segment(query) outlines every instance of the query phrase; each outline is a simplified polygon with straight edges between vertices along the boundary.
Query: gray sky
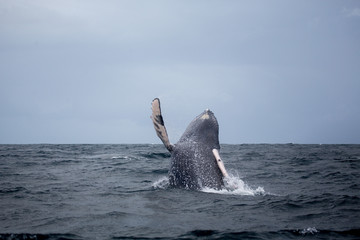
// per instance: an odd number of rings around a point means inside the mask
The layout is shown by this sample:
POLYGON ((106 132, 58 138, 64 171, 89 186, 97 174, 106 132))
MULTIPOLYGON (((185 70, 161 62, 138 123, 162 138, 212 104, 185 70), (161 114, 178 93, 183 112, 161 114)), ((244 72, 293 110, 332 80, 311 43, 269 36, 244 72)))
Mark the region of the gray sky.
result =
POLYGON ((289 0, 279 1, 154 1, 28 0, 0 0, 0 143, 161 143, 156 135, 149 117, 151 113, 150 104, 153 98, 159 96, 170 139, 175 144, 191 120, 208 107, 214 112, 220 124, 220 143, 360 143, 360 1, 293 1, 289 0))

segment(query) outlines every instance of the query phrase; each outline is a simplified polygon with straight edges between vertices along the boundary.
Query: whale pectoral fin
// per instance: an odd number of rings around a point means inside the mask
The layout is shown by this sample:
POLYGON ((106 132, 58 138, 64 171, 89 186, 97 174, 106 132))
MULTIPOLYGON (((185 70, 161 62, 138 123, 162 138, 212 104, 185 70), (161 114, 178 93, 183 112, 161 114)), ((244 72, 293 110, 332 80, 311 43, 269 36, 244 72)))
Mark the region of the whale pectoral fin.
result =
POLYGON ((219 152, 217 149, 213 149, 212 151, 213 153, 219 168, 220 168, 221 171, 224 177, 228 177, 228 174, 226 170, 223 162, 220 157, 219 152))
POLYGON ((171 144, 170 143, 166 129, 164 123, 163 118, 161 114, 160 101, 158 98, 155 98, 152 102, 152 113, 151 118, 153 122, 155 131, 156 131, 157 135, 161 140, 169 151, 171 152, 173 148, 173 145, 171 144))

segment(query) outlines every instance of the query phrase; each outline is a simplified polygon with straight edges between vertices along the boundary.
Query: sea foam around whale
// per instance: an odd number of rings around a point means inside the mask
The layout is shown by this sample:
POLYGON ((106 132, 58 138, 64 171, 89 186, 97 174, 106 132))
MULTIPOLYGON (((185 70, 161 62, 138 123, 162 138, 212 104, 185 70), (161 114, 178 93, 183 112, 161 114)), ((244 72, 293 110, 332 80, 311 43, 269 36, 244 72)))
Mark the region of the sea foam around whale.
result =
MULTIPOLYGON (((240 195, 247 195, 249 196, 262 195, 269 194, 265 192, 264 188, 260 186, 256 187, 252 187, 243 181, 239 176, 234 176, 236 175, 229 174, 229 177, 224 178, 224 183, 225 185, 223 189, 215 189, 206 187, 200 190, 202 192, 219 194, 240 195)), ((167 176, 164 176, 152 183, 152 187, 156 189, 165 189, 169 187, 169 180, 167 176)))

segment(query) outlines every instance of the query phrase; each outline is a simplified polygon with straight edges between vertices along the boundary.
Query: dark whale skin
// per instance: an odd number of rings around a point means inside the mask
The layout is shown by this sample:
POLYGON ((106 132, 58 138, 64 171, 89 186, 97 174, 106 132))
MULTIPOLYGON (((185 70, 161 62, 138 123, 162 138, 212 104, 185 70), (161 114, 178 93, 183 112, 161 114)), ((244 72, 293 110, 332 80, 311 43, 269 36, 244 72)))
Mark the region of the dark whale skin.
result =
POLYGON ((207 187, 215 189, 221 189, 224 185, 223 180, 223 176, 218 166, 215 158, 212 152, 212 149, 220 149, 219 138, 218 140, 219 128, 218 123, 213 113, 209 110, 206 110, 191 122, 178 142, 174 146, 171 152, 171 162, 169 172, 169 181, 171 186, 174 187, 197 190, 207 187))

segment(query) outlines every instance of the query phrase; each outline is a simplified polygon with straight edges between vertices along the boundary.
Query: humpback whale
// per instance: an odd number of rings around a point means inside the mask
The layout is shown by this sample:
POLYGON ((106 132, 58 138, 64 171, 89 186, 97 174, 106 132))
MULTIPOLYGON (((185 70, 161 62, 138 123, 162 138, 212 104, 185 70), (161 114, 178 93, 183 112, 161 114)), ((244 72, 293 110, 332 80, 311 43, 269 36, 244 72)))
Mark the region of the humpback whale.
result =
POLYGON ((218 137, 219 127, 217 120, 213 112, 207 109, 198 116, 190 123, 181 137, 176 144, 171 144, 168 137, 160 107, 160 100, 156 97, 152 102, 152 113, 151 117, 157 135, 171 154, 171 160, 169 172, 169 180, 170 186, 187 189, 198 190, 206 187, 216 189, 220 189, 224 187, 224 178, 228 176, 227 172, 221 159, 219 154, 220 146, 218 137))

